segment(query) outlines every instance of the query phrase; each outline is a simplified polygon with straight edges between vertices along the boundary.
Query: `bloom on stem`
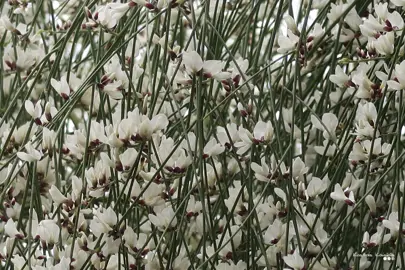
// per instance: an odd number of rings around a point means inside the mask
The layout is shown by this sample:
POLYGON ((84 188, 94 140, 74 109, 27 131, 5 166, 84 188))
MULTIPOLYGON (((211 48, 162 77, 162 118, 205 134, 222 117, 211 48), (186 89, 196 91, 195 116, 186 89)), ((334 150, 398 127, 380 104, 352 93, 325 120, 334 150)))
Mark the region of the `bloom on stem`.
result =
POLYGON ((66 100, 68 99, 71 92, 72 92, 70 87, 67 81, 66 76, 62 76, 60 80, 61 81, 58 81, 52 78, 51 80, 51 84, 52 86, 59 95, 66 100))
POLYGON ((294 50, 299 40, 299 37, 293 33, 289 28, 287 31, 287 37, 282 35, 279 36, 278 41, 279 47, 277 50, 277 52, 283 54, 291 51, 294 50))
POLYGON ((388 87, 394 90, 401 90, 405 89, 405 60, 400 63, 401 64, 396 64, 395 67, 394 76, 395 76, 394 80, 389 80, 387 81, 388 87))
POLYGON ((322 122, 319 121, 318 118, 313 115, 311 115, 311 121, 315 128, 319 129, 319 130, 323 131, 323 136, 325 139, 335 141, 336 139, 336 129, 338 125, 338 119, 335 114, 331 113, 324 113, 322 117, 322 122))
POLYGON ((20 159, 24 161, 29 162, 39 161, 42 157, 42 153, 34 148, 30 142, 28 142, 25 146, 25 148, 26 152, 18 152, 17 155, 20 159))
POLYGON ((290 267, 291 267, 295 270, 303 270, 305 266, 304 261, 300 255, 297 249, 295 249, 293 254, 289 254, 289 255, 283 257, 284 262, 290 267))
POLYGON ((343 191, 341 186, 339 185, 341 184, 335 184, 334 190, 330 195, 330 197, 334 200, 338 201, 342 201, 346 203, 347 205, 352 206, 355 204, 354 194, 353 191, 350 191, 349 196, 346 196, 345 192, 343 191))
POLYGON ((152 224, 156 226, 158 229, 162 231, 176 227, 177 223, 177 219, 175 215, 174 211, 172 207, 164 207, 161 211, 156 214, 158 215, 150 214, 148 216, 152 224))
POLYGON ((202 69, 204 64, 202 59, 200 55, 195 51, 192 51, 188 52, 184 52, 183 55, 182 60, 187 72, 192 75, 197 73, 202 69))

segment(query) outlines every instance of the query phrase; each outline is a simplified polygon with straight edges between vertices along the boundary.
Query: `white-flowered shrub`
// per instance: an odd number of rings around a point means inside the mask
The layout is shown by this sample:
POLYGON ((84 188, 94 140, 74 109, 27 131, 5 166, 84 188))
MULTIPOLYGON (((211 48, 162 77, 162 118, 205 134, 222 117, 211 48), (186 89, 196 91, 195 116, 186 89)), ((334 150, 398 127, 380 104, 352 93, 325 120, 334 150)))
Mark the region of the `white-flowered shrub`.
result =
POLYGON ((404 269, 405 201, 404 167, 405 139, 405 0, 351 0, 323 1, 229 0, 225 1, 203 0, 96 0, 92 1, 68 0, 37 1, 31 0, 0 1, 0 202, 0 269, 138 269, 161 270, 211 269, 228 270, 273 269, 315 270, 354 269, 404 269))

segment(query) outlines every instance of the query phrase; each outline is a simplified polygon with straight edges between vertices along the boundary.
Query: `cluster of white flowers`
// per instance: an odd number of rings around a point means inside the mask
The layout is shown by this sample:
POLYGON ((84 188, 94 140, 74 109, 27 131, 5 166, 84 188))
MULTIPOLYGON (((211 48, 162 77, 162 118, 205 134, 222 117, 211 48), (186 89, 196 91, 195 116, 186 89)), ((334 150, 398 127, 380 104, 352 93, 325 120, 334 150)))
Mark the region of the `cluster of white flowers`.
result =
POLYGON ((395 254, 392 264, 404 269, 403 236, 405 232, 404 178, 405 102, 404 1, 317 1, 301 1, 303 18, 285 10, 284 1, 186 1, 178 0, 78 1, 44 1, 10 0, 0 4, 0 53, 2 60, 0 81, 0 268, 11 269, 238 269, 372 269, 383 269, 387 265, 379 254, 395 254), (318 14, 317 20, 307 21, 312 13, 318 14))

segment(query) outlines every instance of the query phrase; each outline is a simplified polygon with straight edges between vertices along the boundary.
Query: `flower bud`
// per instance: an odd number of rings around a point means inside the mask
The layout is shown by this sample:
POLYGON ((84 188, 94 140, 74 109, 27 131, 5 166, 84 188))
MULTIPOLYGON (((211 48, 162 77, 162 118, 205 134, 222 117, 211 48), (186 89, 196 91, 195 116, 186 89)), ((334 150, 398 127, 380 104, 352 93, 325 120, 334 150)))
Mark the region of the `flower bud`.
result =
POLYGON ((64 203, 68 200, 67 197, 64 196, 55 185, 52 185, 49 191, 50 195, 51 195, 52 199, 55 203, 59 205, 60 204, 64 203))
POLYGON ((93 18, 92 14, 88 7, 85 7, 85 13, 88 18, 91 19, 93 18))
POLYGON ((286 15, 284 18, 284 20, 286 24, 288 29, 290 30, 295 34, 299 34, 299 31, 296 24, 294 20, 290 15, 286 15))
POLYGON ((365 201, 369 208, 371 213, 374 214, 376 213, 376 203, 374 197, 371 195, 367 195, 365 199, 365 201))

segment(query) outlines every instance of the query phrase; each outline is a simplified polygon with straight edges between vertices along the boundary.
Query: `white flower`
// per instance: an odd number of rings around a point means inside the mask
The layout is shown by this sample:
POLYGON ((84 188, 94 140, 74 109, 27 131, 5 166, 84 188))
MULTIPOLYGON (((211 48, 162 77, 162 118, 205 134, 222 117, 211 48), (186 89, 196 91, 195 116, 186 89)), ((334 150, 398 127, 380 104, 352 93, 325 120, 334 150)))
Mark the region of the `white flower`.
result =
POLYGON ((135 162, 138 157, 138 153, 135 148, 128 148, 128 149, 124 151, 125 152, 119 155, 119 159, 121 163, 124 170, 130 170, 130 169, 135 162))
POLYGON ((253 134, 255 142, 262 142, 267 143, 271 142, 272 138, 273 138, 274 130, 271 122, 270 121, 266 122, 259 120, 256 124, 253 131, 253 134))
POLYGON ((145 117, 143 121, 141 123, 139 129, 139 134, 143 139, 147 139, 147 140, 151 139, 153 134, 157 132, 166 128, 169 123, 168 119, 167 119, 166 115, 162 114, 159 114, 155 116, 150 120, 145 117))
POLYGON ((307 194, 310 198, 313 198, 321 194, 326 190, 330 183, 330 182, 327 176, 322 180, 321 179, 316 177, 312 177, 311 181, 310 181, 306 190, 307 194))
POLYGON ((371 102, 366 102, 362 104, 360 103, 357 108, 356 115, 355 117, 356 121, 363 120, 370 122, 371 122, 373 126, 377 119, 377 111, 375 105, 371 102))
POLYGON ((308 172, 309 169, 299 156, 293 160, 292 170, 292 174, 293 180, 295 180, 297 182, 302 182, 303 180, 304 175, 308 172))
POLYGON ((195 198, 195 196, 191 195, 189 200, 188 203, 186 211, 188 216, 193 215, 193 216, 197 214, 197 216, 202 209, 202 203, 200 201, 196 201, 195 198))
POLYGON ((58 242, 60 234, 60 228, 56 223, 54 220, 43 220, 39 223, 38 228, 38 234, 42 240, 46 242, 46 244, 51 246, 56 243, 58 242))
POLYGON ((359 69, 361 70, 356 70, 356 73, 352 76, 352 80, 355 85, 357 85, 358 88, 355 95, 357 98, 364 99, 370 99, 375 97, 379 97, 377 92, 377 96, 373 88, 373 84, 374 85, 367 75, 367 70, 359 69))
POLYGON ((34 148, 30 142, 28 142, 25 146, 25 148, 26 152, 18 152, 17 155, 20 159, 24 161, 29 162, 39 161, 42 157, 42 153, 34 148))
POLYGON ((222 72, 226 63, 222 61, 218 60, 206 60, 208 61, 204 61, 202 69, 205 77, 210 78, 212 77, 218 80, 223 80, 231 78, 231 73, 227 72, 222 72))
POLYGON ((368 37, 376 37, 377 34, 384 31, 384 26, 372 15, 370 15, 364 22, 361 26, 360 24, 360 29, 362 34, 368 37))
POLYGON ((275 187, 274 192, 284 203, 287 203, 287 197, 285 193, 282 189, 278 188, 276 188, 275 187))
MULTIPOLYGON (((368 261, 368 257, 366 256, 360 256, 359 270, 364 270, 368 269, 371 265, 371 261, 368 261)), ((356 266, 352 265, 351 269, 356 268, 354 267, 356 266)))
POLYGON ((278 219, 275 219, 273 223, 269 226, 268 227, 263 237, 264 242, 267 244, 273 245, 278 243, 279 239, 280 240, 284 233, 285 229, 282 222, 278 219))
POLYGON ((214 187, 217 181, 221 178, 222 174, 222 167, 221 163, 217 162, 214 162, 214 166, 210 165, 211 164, 206 164, 206 172, 207 178, 206 180, 209 187, 214 187))
POLYGON ((341 19, 341 18, 343 14, 347 9, 348 8, 348 4, 337 4, 337 5, 332 3, 331 6, 331 8, 327 16, 331 24, 337 20, 341 19))
POLYGON ((10 217, 7 222, 5 226, 4 227, 5 233, 9 236, 13 238, 17 238, 21 239, 25 237, 23 233, 18 231, 16 225, 12 219, 10 217))
POLYGON ((298 252, 298 250, 297 248, 291 256, 290 254, 288 255, 283 257, 284 262, 290 267, 291 267, 295 270, 302 270, 305 266, 304 261, 298 252))
POLYGON ((336 140, 336 136, 335 132, 339 122, 337 116, 332 113, 324 113, 322 117, 322 122, 319 121, 318 118, 313 115, 311 115, 311 121, 314 127, 322 131, 323 131, 323 137, 328 140, 332 140, 332 141, 336 140))
MULTIPOLYGON (((152 182, 143 194, 142 201, 145 205, 150 206, 159 206, 163 204, 165 202, 162 197, 162 193, 163 193, 165 189, 165 185, 159 184, 152 182)), ((137 190, 140 194, 141 190, 141 189, 137 190)), ((140 196, 136 193, 136 197, 140 196)))
MULTIPOLYGON (((399 30, 403 28, 404 22, 400 14, 396 11, 389 13, 388 4, 386 3, 378 3, 375 7, 375 12, 377 16, 369 15, 368 19, 364 21, 363 25, 359 26, 363 35, 370 37, 378 37, 382 34, 391 32, 394 30, 399 30)), ((399 34, 401 33, 396 33, 399 34)))
POLYGON ((370 237, 368 232, 365 232, 363 235, 363 246, 368 247, 368 248, 373 247, 387 243, 391 238, 391 234, 382 234, 384 233, 384 229, 380 226, 377 227, 377 232, 372 235, 370 239, 370 237))
POLYGON ((206 158, 216 156, 224 152, 225 148, 224 146, 217 142, 215 138, 211 138, 211 139, 206 145, 203 150, 203 158, 206 158))
POLYGON ((115 14, 116 18, 119 17, 121 17, 129 10, 130 6, 126 3, 107 3, 108 7, 112 9, 115 14))
POLYGON ((317 270, 331 270, 336 268, 337 264, 336 257, 328 258, 330 257, 325 257, 318 261, 316 262, 312 269, 317 270))
POLYGON ((395 73, 395 79, 393 80, 389 80, 387 81, 388 87, 394 90, 400 90, 405 89, 405 61, 403 61, 399 64, 396 64, 395 66, 395 70, 394 75, 395 73))
POLYGON ((336 151, 336 145, 335 145, 328 140, 324 140, 323 142, 323 146, 314 146, 314 149, 316 153, 320 155, 324 155, 328 157, 333 157, 336 151))
POLYGON ((52 185, 49 191, 49 192, 51 196, 53 201, 58 205, 59 205, 68 201, 68 198, 61 193, 58 188, 54 185, 52 185))
MULTIPOLYGON (((15 177, 15 173, 16 175, 17 171, 12 172, 12 164, 9 164, 8 167, 4 167, 0 169, 0 185, 1 185, 8 179, 9 175, 12 176, 9 174, 13 173, 15 177)), ((10 178, 15 178, 13 177, 12 177, 10 178)))
POLYGON ((102 87, 102 91, 115 100, 121 100, 123 97, 122 88, 122 81, 118 80, 107 84, 102 87))
POLYGON ((185 66, 186 70, 189 74, 194 74, 200 71, 203 67, 204 63, 200 55, 195 51, 191 51, 189 52, 184 52, 182 58, 182 62, 185 66))
POLYGON ((239 137, 241 141, 235 143, 235 147, 240 148, 237 150, 237 154, 240 155, 244 154, 246 152, 250 149, 254 139, 252 134, 247 130, 242 127, 240 127, 239 130, 239 137))
POLYGON ((370 123, 370 122, 363 120, 359 120, 359 122, 355 124, 356 130, 357 131, 353 134, 357 135, 357 140, 363 140, 368 138, 372 138, 374 135, 375 132, 376 136, 380 136, 380 133, 377 129, 376 133, 374 128, 370 123))
POLYGON ((288 29, 292 31, 294 33, 298 34, 299 32, 299 31, 295 22, 294 18, 289 15, 285 15, 287 16, 284 16, 284 21, 286 24, 288 29))
MULTIPOLYGON (((111 29, 115 27, 117 24, 120 18, 124 15, 125 11, 123 12, 117 7, 116 6, 114 10, 111 5, 106 5, 108 6, 101 6, 97 11, 98 16, 97 17, 97 22, 102 25, 106 27, 111 29)), ((129 8, 130 7, 126 4, 122 5, 127 8, 129 8)))
POLYGON ((349 155, 349 159, 355 161, 363 161, 372 160, 374 164, 371 168, 372 169, 376 167, 383 166, 387 163, 387 156, 390 152, 392 145, 387 143, 381 144, 381 138, 374 139, 374 143, 370 140, 362 141, 353 145, 353 149, 349 155), (373 148, 371 149, 372 144, 373 148))
POLYGON ((280 35, 278 39, 279 49, 278 47, 277 52, 282 54, 294 50, 299 40, 299 37, 292 32, 291 30, 287 29, 287 37, 280 35))
POLYGON ((175 213, 172 207, 165 207, 161 212, 156 215, 150 214, 148 216, 152 224, 156 226, 159 230, 163 231, 170 228, 174 228, 177 224, 177 219, 175 215, 175 213))
POLYGON ((266 163, 265 158, 264 156, 261 160, 261 166, 254 162, 251 163, 251 167, 254 172, 255 172, 255 177, 258 179, 256 180, 267 182, 271 179, 272 176, 270 172, 269 166, 266 163))
POLYGON ((5 16, 0 17, 0 26, 2 26, 6 29, 11 32, 14 32, 16 29, 12 23, 11 23, 9 18, 8 17, 4 15, 5 16))
POLYGON ((403 27, 404 27, 404 21, 400 13, 399 12, 394 10, 392 13, 384 13, 389 9, 387 8, 388 4, 387 3, 381 4, 380 2, 381 9, 385 10, 385 12, 383 11, 384 16, 382 16, 378 15, 380 19, 384 22, 384 31, 391 32, 395 30, 395 34, 397 35, 401 35, 403 27))
POLYGON ((346 196, 340 185, 341 184, 335 184, 334 190, 330 195, 330 197, 334 200, 338 201, 342 201, 346 203, 347 205, 352 206, 355 204, 354 195, 353 191, 350 192, 349 197, 346 196))
MULTIPOLYGON (((134 134, 136 129, 136 125, 133 124, 131 120, 132 119, 124 119, 119 123, 117 132, 118 134, 118 139, 124 141, 128 141, 133 138, 132 137, 134 134)), ((112 132, 111 136, 115 136, 114 132, 113 134, 112 132)))
POLYGON ((241 196, 238 196, 239 193, 244 191, 243 190, 243 189, 239 180, 234 183, 235 187, 233 187, 229 188, 229 195, 228 199, 225 199, 224 202, 227 208, 230 213, 233 209, 233 213, 237 213, 241 215, 245 214, 247 210, 242 201, 242 200, 241 196))
POLYGON ((94 210, 94 216, 90 223, 90 229, 96 237, 99 237, 101 234, 110 232, 114 227, 117 223, 118 219, 117 215, 114 210, 110 207, 106 209, 104 209, 100 208, 96 210, 94 210))
POLYGON ((348 83, 350 79, 349 77, 338 64, 335 69, 335 74, 331 75, 329 78, 329 80, 340 87, 346 86, 348 83))
POLYGON ((312 44, 313 44, 316 42, 324 35, 325 31, 320 23, 315 23, 313 30, 310 32, 307 40, 307 44, 308 48, 311 48, 312 44))
POLYGON ((286 131, 286 132, 291 133, 292 129, 293 125, 294 127, 294 138, 299 139, 301 138, 301 131, 299 127, 292 122, 293 119, 292 118, 294 112, 292 107, 290 108, 282 108, 282 118, 284 123, 284 127, 286 131))
POLYGON ((387 3, 379 3, 375 5, 374 10, 377 17, 385 21, 386 20, 389 13, 388 8, 388 7, 387 3))
POLYGON ((230 261, 224 262, 221 263, 216 266, 215 269, 220 270, 247 270, 248 268, 246 263, 240 260, 236 265, 234 263, 231 259, 230 261))
POLYGON ((33 67, 36 63, 36 62, 40 60, 41 55, 39 51, 36 51, 28 47, 24 49, 19 46, 15 48, 10 45, 5 48, 3 59, 8 69, 15 70, 18 68, 20 70, 28 70, 33 67), (17 57, 17 59, 15 55, 19 56, 17 57))
POLYGON ((240 246, 242 238, 242 231, 241 231, 239 226, 237 225, 232 225, 234 226, 230 226, 229 231, 226 232, 224 236, 223 241, 219 238, 217 238, 216 243, 217 241, 217 246, 221 246, 221 251, 220 249, 219 255, 224 258, 225 257, 232 252, 233 249, 237 249, 240 246), (224 243, 228 243, 226 244, 224 246, 224 243), (222 243, 222 245, 219 244, 222 243))
POLYGON ((103 124, 92 120, 90 130, 89 142, 91 146, 97 146, 102 143, 107 143, 108 141, 108 139, 105 134, 105 128, 103 124))
POLYGON ((38 124, 42 124, 41 123, 40 119, 42 115, 42 109, 41 105, 39 101, 35 104, 35 108, 34 105, 30 100, 26 100, 24 104, 25 104, 25 108, 28 114, 32 117, 34 121, 38 124), (39 120, 39 123, 38 122, 39 120))
POLYGON ((395 36, 394 32, 389 32, 384 35, 381 36, 376 40, 372 42, 375 49, 378 54, 383 55, 389 55, 393 54, 394 50, 394 42, 395 36))
POLYGON ((82 187, 83 189, 83 183, 82 179, 77 177, 78 176, 73 175, 72 178, 72 200, 75 201, 81 197, 82 187))
POLYGON ((60 80, 61 81, 56 81, 56 80, 52 78, 51 80, 51 84, 58 94, 62 96, 65 100, 68 99, 71 92, 71 90, 66 78, 66 76, 62 76, 60 80))
POLYGON ((355 143, 353 146, 353 148, 349 156, 349 159, 355 161, 363 161, 368 159, 367 151, 363 148, 362 143, 355 143))
MULTIPOLYGON (((390 230, 390 234, 395 238, 398 237, 400 225, 398 214, 398 212, 391 212, 391 213, 388 218, 389 219, 385 219, 382 221, 382 225, 386 228, 390 230)), ((402 227, 403 229, 405 224, 404 223, 402 227)))
POLYGON ((183 249, 181 249, 180 254, 178 254, 176 259, 174 261, 172 266, 172 270, 178 270, 189 269, 189 268, 191 265, 189 257, 187 255, 185 250, 183 249))
POLYGON ((125 231, 123 235, 123 239, 125 240, 125 246, 127 246, 128 247, 130 252, 134 254, 137 254, 138 250, 140 250, 145 247, 146 250, 149 247, 144 245, 148 243, 148 238, 147 234, 143 233, 139 233, 139 235, 135 234, 134 230, 130 227, 128 226, 125 231))
POLYGON ((42 148, 44 151, 47 150, 49 155, 52 156, 52 151, 55 140, 57 135, 55 131, 49 129, 45 127, 43 129, 42 148))
POLYGON ((231 124, 227 124, 226 129, 224 127, 220 126, 217 127, 217 136, 219 141, 221 145, 230 147, 231 145, 231 140, 233 144, 234 143, 239 140, 238 128, 236 124, 234 123, 229 123, 231 124), (228 132, 229 133, 230 139, 228 136, 228 132))
POLYGON ((370 210, 370 211, 373 216, 376 212, 376 207, 377 209, 376 203, 374 198, 375 197, 371 195, 367 195, 365 199, 365 201, 370 210))

